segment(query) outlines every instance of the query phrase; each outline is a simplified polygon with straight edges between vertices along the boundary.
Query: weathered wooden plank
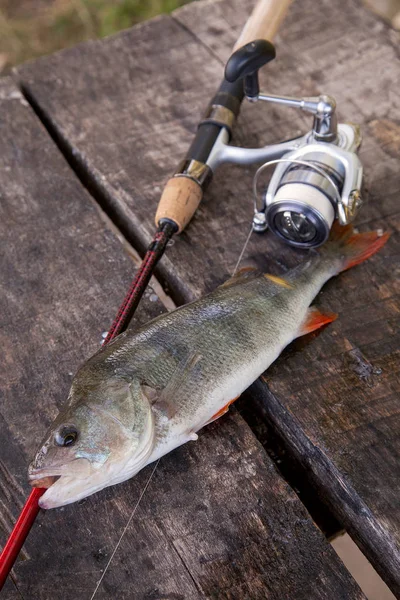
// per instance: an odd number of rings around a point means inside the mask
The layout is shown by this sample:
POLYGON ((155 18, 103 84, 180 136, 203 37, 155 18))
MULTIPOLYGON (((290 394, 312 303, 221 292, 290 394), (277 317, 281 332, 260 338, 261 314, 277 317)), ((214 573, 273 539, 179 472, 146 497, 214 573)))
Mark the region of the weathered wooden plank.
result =
MULTIPOLYGON (((398 596, 398 576, 399 555, 396 534, 386 526, 382 518, 382 510, 375 506, 371 509, 364 499, 363 495, 353 487, 351 479, 348 475, 348 464, 339 464, 331 460, 331 456, 322 449, 320 444, 316 444, 307 436, 298 420, 294 418, 286 401, 272 394, 265 382, 259 380, 245 392, 238 403, 238 407, 242 415, 253 427, 262 443, 267 446, 271 443, 267 437, 272 429, 282 451, 291 458, 292 466, 306 480, 300 484, 304 490, 305 483, 318 491, 319 500, 331 510, 341 524, 352 536, 365 554, 372 557, 376 569, 383 573, 394 592, 398 596)), ((396 493, 398 482, 396 478, 396 464, 390 481, 383 490, 379 477, 374 478, 373 469, 368 473, 360 459, 365 453, 365 442, 362 450, 355 459, 360 469, 366 476, 367 482, 385 495, 385 501, 396 493)), ((393 465, 393 446, 389 435, 388 449, 382 450, 385 457, 389 454, 389 470, 393 465)))
MULTIPOLYGON (((0 86, 1 122, 0 208, 1 252, 0 336, 2 349, 2 363, 0 373, 0 416, 2 437, 0 463, 0 529, 3 542, 29 490, 26 478, 27 466, 47 426, 57 413, 60 404, 65 400, 73 373, 82 361, 98 349, 102 331, 106 329, 135 270, 135 265, 123 251, 121 245, 103 222, 97 206, 85 192, 11 79, 3 79, 0 86)), ((135 323, 146 321, 164 310, 160 300, 151 303, 147 297, 137 314, 135 323)), ((49 528, 44 528, 49 539, 39 550, 47 561, 54 551, 51 538, 57 536, 54 522, 49 528)), ((39 553, 35 538, 36 529, 26 546, 25 558, 39 553)), ((82 528, 84 521, 79 517, 70 525, 82 528)), ((12 597, 12 590, 8 581, 6 592, 12 597)), ((96 522, 96 518, 88 516, 86 523, 96 522)))
MULTIPOLYGON (((277 89, 287 90, 285 79, 295 85, 295 94, 327 92, 337 97, 339 110, 348 120, 361 123, 366 137, 361 154, 366 171, 365 207, 358 220, 360 226, 389 228, 396 233, 386 254, 356 273, 349 273, 339 282, 331 282, 320 297, 329 299, 325 306, 340 312, 340 318, 328 336, 307 347, 300 340, 267 374, 271 390, 278 395, 274 404, 266 396, 263 400, 281 407, 281 411, 270 408, 271 420, 294 456, 307 468, 311 457, 298 438, 298 424, 322 453, 313 452, 313 481, 341 523, 348 529, 380 573, 396 593, 400 593, 400 515, 398 499, 399 491, 399 355, 399 224, 397 163, 400 155, 397 119, 399 100, 383 92, 400 79, 400 67, 397 51, 399 35, 385 27, 357 4, 332 7, 323 13, 330 30, 329 41, 325 39, 322 23, 316 24, 315 13, 303 4, 301 17, 294 5, 278 40, 278 59, 264 80, 268 90, 272 80, 277 89), (296 417, 289 432, 285 408, 296 417), (283 51, 284 68, 278 69, 281 47, 283 51), (340 493, 344 475, 346 493, 340 493), (357 514, 351 506, 352 501, 361 514, 357 514), (303 31, 312 34, 304 38, 303 31), (330 460, 322 461, 326 453, 330 460)), ((196 12, 183 9, 178 18, 211 48, 214 30, 202 21, 198 32, 200 6, 196 12)), ((222 2, 217 18, 228 21, 228 34, 233 41, 237 28, 237 11, 229 11, 222 2)), ((221 45, 213 49, 223 61, 230 55, 221 45)))
MULTIPOLYGON (((229 435, 221 435, 220 423, 213 424, 199 437, 199 444, 189 444, 162 461, 151 486, 164 491, 162 500, 150 491, 145 497, 137 513, 137 523, 130 529, 110 570, 106 575, 103 591, 100 597, 110 597, 112 590, 132 589, 132 573, 135 574, 135 593, 137 598, 164 598, 166 581, 177 570, 166 569, 165 579, 153 574, 158 562, 154 547, 154 536, 146 532, 162 531, 166 539, 162 558, 179 557, 194 583, 198 594, 192 597, 241 599, 246 596, 253 599, 290 597, 307 598, 329 598, 332 590, 336 589, 339 598, 360 594, 349 586, 348 577, 341 571, 337 572, 337 560, 321 535, 315 537, 316 529, 311 527, 308 515, 288 486, 277 474, 275 468, 263 451, 261 445, 255 445, 253 435, 237 414, 229 416, 229 435), (142 560, 144 539, 148 546, 142 560), (139 567, 146 570, 140 575, 139 567)), ((176 598, 187 599, 177 579, 176 598)))
MULTIPOLYGON (((93 42, 22 67, 17 73, 27 92, 97 186, 137 246, 142 249, 153 233, 152 219, 161 189, 189 142, 199 117, 222 76, 222 66, 251 6, 238 0, 206 1, 184 7, 170 19, 165 17, 142 25, 103 42, 93 42)), ((395 488, 399 468, 394 455, 398 452, 398 329, 398 235, 393 235, 386 249, 368 263, 329 283, 319 300, 323 307, 340 313, 338 321, 306 347, 294 346, 269 374, 270 387, 301 424, 306 435, 321 450, 371 512, 376 523, 363 523, 363 531, 353 529, 354 538, 368 540, 363 549, 392 588, 397 576, 377 553, 377 532, 383 531, 398 544, 400 515, 395 488)), ((381 227, 399 232, 398 125, 399 96, 391 92, 399 85, 400 69, 397 53, 399 35, 374 17, 358 1, 325 2, 318 12, 312 0, 295 1, 277 39, 278 58, 264 72, 262 81, 268 92, 295 95, 333 94, 337 99, 339 118, 362 124, 365 140, 360 154, 366 169, 365 206, 357 222, 361 228, 381 227)), ((233 268, 246 235, 251 214, 251 185, 253 169, 221 168, 194 220, 162 261, 161 270, 177 300, 189 300, 220 283, 233 268)), ((290 137, 308 129, 310 122, 304 115, 282 108, 259 105, 243 107, 235 142, 252 147, 290 137)), ((267 235, 251 239, 247 256, 275 274, 297 263, 303 257, 267 235)))
MULTIPOLYGON (((97 348, 101 331, 106 328, 131 275, 132 265, 115 238, 104 225, 94 205, 13 83, 6 79, 0 83, 0 134, 1 254, 0 330, 3 358, 0 374, 1 385, 0 512, 3 540, 27 493, 26 467, 41 436, 66 395, 74 369, 97 348)), ((339 599, 364 597, 312 521, 296 496, 280 476, 244 421, 236 414, 230 416, 227 427, 217 423, 207 429, 196 444, 187 445, 162 460, 96 596, 145 599, 252 598, 330 598, 332 588, 339 599)), ((8 581, 3 597, 52 599, 89 598, 148 480, 151 467, 127 483, 102 492, 78 504, 41 514, 26 544, 24 559, 15 564, 14 583, 8 581)), ((161 310, 160 304, 144 300, 136 319, 146 320, 161 310)))
MULTIPOLYGON (((303 86, 312 94, 326 91, 336 97, 340 113, 348 120, 362 124, 365 138, 361 154, 366 171, 365 199, 367 204, 357 221, 362 228, 383 227, 394 232, 386 255, 328 285, 320 296, 325 307, 339 312, 340 318, 329 334, 308 345, 299 340, 266 375, 271 389, 278 398, 264 392, 265 415, 302 466, 311 471, 313 482, 338 519, 351 533, 364 552, 396 593, 400 594, 400 582, 399 439, 399 312, 399 254, 398 161, 400 155, 398 117, 399 101, 389 93, 400 77, 398 54, 399 34, 382 25, 358 4, 332 7, 323 13, 330 30, 329 40, 325 39, 322 24, 316 25, 315 13, 303 5, 301 18, 294 5, 278 40, 278 58, 264 84, 270 89, 270 80, 279 89, 286 89, 283 76, 297 87, 295 94, 304 95, 303 86), (281 47, 286 56, 294 46, 296 50, 283 69, 277 70, 281 47), (312 34, 305 39, 301 34, 304 30, 312 34), (308 438, 301 439, 301 430, 308 438)), ((228 35, 234 39, 237 28, 237 12, 221 10, 218 17, 229 21, 228 35)), ((194 28, 199 21, 196 12, 183 9, 178 15, 187 28, 194 28)), ((207 45, 211 45, 214 31, 203 22, 197 36, 207 45)), ((224 47, 213 48, 223 61, 230 55, 224 47)), ((256 386, 251 392, 259 409, 260 391, 256 386)))

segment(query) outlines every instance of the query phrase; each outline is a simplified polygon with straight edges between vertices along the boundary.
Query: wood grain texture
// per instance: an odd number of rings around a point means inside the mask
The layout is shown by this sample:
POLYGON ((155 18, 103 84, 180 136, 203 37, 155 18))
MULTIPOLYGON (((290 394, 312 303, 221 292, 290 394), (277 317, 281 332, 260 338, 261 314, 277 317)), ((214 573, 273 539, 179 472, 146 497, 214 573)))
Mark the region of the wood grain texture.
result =
MULTIPOLYGON (((276 40, 277 59, 264 70, 260 81, 267 92, 303 96, 327 93, 337 98, 339 119, 359 123, 365 136, 360 156, 365 168, 364 207, 356 223, 360 230, 383 228, 394 233, 386 248, 369 262, 346 273, 328 284, 317 301, 322 308, 340 313, 337 321, 308 343, 297 342, 267 374, 270 387, 310 441, 326 457, 331 469, 329 477, 340 475, 372 517, 355 523, 351 533, 392 589, 398 589, 399 570, 377 551, 384 537, 393 547, 392 557, 399 561, 400 522, 399 495, 399 234, 399 96, 395 92, 400 82, 399 35, 373 16, 356 0, 325 1, 317 12, 313 0, 294 2, 276 40)), ((250 3, 237 0, 208 0, 181 8, 172 18, 163 17, 102 42, 89 43, 22 67, 17 74, 32 101, 38 106, 93 181, 97 183, 133 241, 142 250, 154 231, 152 219, 162 188, 190 142, 198 119, 220 80, 223 66, 250 10, 250 3)), ((225 166, 217 173, 193 221, 161 262, 160 271, 178 301, 189 301, 222 282, 233 269, 245 239, 252 214, 251 186, 254 169, 225 166)), ((300 112, 260 104, 243 106, 234 143, 255 147, 306 132, 311 120, 300 112)), ((252 237, 246 259, 278 275, 304 259, 302 254, 286 248, 269 235, 252 237)), ((318 493, 329 493, 323 480, 316 478, 318 493)), ((342 521, 345 505, 337 505, 337 515, 342 521)))
MULTIPOLYGON (((97 348, 102 330, 106 328, 130 279, 133 266, 115 237, 106 229, 95 206, 14 84, 8 78, 0 82, 0 132, 1 256, 0 333, 2 345, 0 419, 2 436, 0 448, 0 518, 2 542, 28 491, 25 469, 41 437, 67 394, 73 371, 97 348)), ((215 423, 207 429, 196 444, 189 444, 162 460, 96 597, 100 598, 189 600, 203 598, 255 599, 280 599, 284 597, 327 599, 335 588, 335 598, 346 600, 364 597, 288 485, 284 482, 242 418, 233 413, 224 423, 215 423)), ((18 561, 2 595, 9 600, 35 598, 40 600, 89 599, 149 477, 152 466, 127 483, 106 490, 82 502, 53 511, 41 512, 26 544, 23 560, 18 561)), ((162 310, 160 303, 144 299, 136 320, 147 320, 162 310)))
MULTIPOLYGON (((399 192, 398 163, 400 156, 399 133, 399 99, 392 94, 400 79, 399 44, 400 36, 377 20, 357 2, 326 4, 318 16, 306 3, 294 3, 277 40, 277 60, 264 71, 264 89, 296 95, 314 95, 321 92, 332 94, 337 100, 339 117, 362 125, 364 140, 360 155, 365 169, 364 197, 366 204, 357 221, 359 229, 382 228, 393 232, 389 247, 367 264, 329 283, 319 297, 319 304, 325 309, 339 312, 339 320, 310 343, 298 340, 266 374, 273 396, 263 393, 277 432, 285 442, 287 450, 312 472, 313 484, 339 520, 348 530, 381 575, 396 594, 400 596, 400 507, 399 503, 400 459, 399 379, 400 317, 399 291, 400 287, 399 192), (310 446, 299 435, 304 432, 310 446), (329 39, 324 36, 329 22, 329 39)), ((216 45, 214 30, 199 20, 200 6, 197 14, 186 7, 179 14, 179 19, 224 61, 229 57, 229 46, 216 45)), ((257 122, 252 130, 253 107, 244 107, 242 118, 249 134, 245 144, 260 145, 271 127, 272 119, 278 117, 277 140, 285 111, 273 109, 267 122, 257 122)), ((264 241, 266 251, 278 256, 275 264, 260 258, 261 241, 257 240, 248 253, 252 260, 275 273, 292 264, 292 252, 264 241)), ((237 26, 238 11, 226 10, 226 4, 221 2, 214 23, 230 22, 226 32, 231 41, 237 26)), ((290 120, 294 131, 300 120, 290 120)))

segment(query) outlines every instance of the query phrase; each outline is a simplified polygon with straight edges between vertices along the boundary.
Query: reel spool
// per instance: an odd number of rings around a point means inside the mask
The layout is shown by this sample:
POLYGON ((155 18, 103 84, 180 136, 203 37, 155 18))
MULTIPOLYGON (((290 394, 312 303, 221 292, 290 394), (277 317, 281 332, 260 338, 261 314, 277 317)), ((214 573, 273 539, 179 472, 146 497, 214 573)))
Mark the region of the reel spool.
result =
POLYGON ((317 161, 283 158, 266 162, 256 172, 253 184, 255 215, 253 222, 253 229, 258 232, 263 232, 268 228, 284 241, 296 247, 316 247, 324 243, 327 239, 335 217, 335 206, 341 199, 340 189, 344 178, 336 172, 328 174, 325 169, 325 165, 320 165, 317 161), (279 183, 275 195, 265 192, 263 199, 263 210, 258 210, 259 184, 260 175, 269 167, 276 164, 287 164, 287 169, 279 183))

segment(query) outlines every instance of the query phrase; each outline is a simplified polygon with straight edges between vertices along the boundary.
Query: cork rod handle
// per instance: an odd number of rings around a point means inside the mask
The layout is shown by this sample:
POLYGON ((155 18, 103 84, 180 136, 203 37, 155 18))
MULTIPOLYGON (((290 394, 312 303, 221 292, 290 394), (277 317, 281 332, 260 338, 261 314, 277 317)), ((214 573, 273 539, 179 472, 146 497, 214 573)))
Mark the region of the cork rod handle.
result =
POLYGON ((191 178, 181 176, 170 178, 164 188, 158 206, 155 218, 155 222, 158 227, 161 219, 168 219, 174 221, 178 227, 178 233, 182 232, 193 216, 197 209, 201 201, 203 195, 203 191, 200 185, 191 178))
POLYGON ((292 0, 259 0, 252 12, 232 50, 236 50, 248 43, 258 39, 265 39, 272 42, 287 12, 292 0))

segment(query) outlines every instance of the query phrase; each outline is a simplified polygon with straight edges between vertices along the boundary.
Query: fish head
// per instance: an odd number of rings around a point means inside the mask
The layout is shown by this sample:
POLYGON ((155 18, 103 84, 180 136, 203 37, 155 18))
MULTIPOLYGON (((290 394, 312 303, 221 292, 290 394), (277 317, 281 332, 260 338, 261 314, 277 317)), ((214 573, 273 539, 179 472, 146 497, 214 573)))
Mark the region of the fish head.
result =
POLYGON ((106 487, 129 478, 139 471, 146 463, 154 446, 155 430, 152 409, 149 401, 143 392, 140 383, 115 380, 96 390, 88 389, 84 386, 72 386, 69 405, 54 421, 28 469, 29 480, 32 486, 48 488, 38 502, 42 508, 54 508, 77 501, 106 487))

